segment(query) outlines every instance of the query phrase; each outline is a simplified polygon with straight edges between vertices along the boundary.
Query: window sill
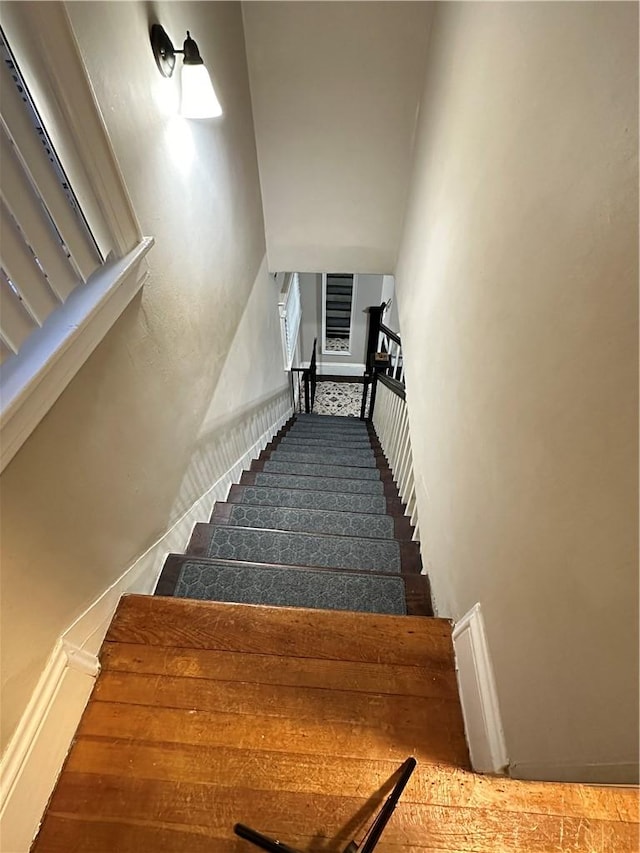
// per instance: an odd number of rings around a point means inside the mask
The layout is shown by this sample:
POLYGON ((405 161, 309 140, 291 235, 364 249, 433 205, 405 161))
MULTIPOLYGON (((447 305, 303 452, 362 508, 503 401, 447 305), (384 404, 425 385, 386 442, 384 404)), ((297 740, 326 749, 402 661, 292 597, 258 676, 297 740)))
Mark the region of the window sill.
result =
POLYGON ((55 402, 143 285, 147 276, 146 267, 141 268, 141 262, 153 245, 154 239, 147 236, 130 252, 121 259, 98 269, 85 285, 76 289, 64 305, 50 317, 41 329, 31 335, 17 358, 11 359, 0 368, 0 472, 4 469, 55 402))

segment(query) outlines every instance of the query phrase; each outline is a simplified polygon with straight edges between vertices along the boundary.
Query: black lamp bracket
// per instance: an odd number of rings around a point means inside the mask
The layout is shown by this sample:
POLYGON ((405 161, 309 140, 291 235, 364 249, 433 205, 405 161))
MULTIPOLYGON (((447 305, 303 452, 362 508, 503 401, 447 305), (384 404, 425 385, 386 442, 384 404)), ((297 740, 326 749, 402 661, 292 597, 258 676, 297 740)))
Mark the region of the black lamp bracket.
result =
POLYGON ((184 54, 184 63, 188 65, 198 65, 203 63, 197 44, 191 37, 187 30, 187 37, 184 42, 182 50, 176 50, 170 38, 162 26, 158 24, 152 24, 150 36, 152 49, 158 69, 163 76, 168 78, 172 76, 176 63, 176 54, 184 54))

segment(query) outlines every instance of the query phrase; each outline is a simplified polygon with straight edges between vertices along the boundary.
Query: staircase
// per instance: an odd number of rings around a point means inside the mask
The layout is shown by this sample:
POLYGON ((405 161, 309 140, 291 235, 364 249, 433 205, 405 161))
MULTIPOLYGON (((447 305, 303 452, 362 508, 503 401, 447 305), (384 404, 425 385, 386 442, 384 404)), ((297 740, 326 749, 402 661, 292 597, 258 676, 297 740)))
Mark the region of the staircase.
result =
POLYGON ((255 848, 233 836, 233 825, 239 821, 303 851, 339 853, 355 838, 360 842, 407 756, 414 755, 419 763, 386 829, 379 852, 454 853, 569 853, 632 853, 638 849, 637 791, 630 789, 520 782, 471 773, 458 693, 450 621, 431 617, 428 586, 411 532, 375 435, 365 423, 345 418, 299 416, 279 434, 214 512, 210 524, 197 525, 186 554, 169 556, 154 596, 130 595, 122 597, 100 652, 101 669, 31 853, 248 853, 255 848))
POLYGON ((373 429, 366 422, 351 418, 300 414, 279 433, 230 492, 227 503, 217 503, 209 524, 197 524, 185 555, 169 555, 156 589, 156 595, 241 603, 357 611, 396 615, 433 616, 427 578, 422 574, 418 543, 411 541, 412 527, 404 513, 393 479, 373 429))

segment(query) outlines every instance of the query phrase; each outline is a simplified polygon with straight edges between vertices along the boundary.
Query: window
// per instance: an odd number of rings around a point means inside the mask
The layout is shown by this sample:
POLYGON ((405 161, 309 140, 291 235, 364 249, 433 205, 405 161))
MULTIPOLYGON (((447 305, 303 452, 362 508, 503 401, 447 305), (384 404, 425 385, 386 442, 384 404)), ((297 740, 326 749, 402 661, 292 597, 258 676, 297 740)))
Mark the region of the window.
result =
POLYGON ((341 273, 325 273, 323 277, 322 302, 323 344, 322 350, 324 354, 334 354, 340 356, 351 356, 351 339, 353 320, 353 308, 355 300, 356 278, 355 274, 341 273))
POLYGON ((90 275, 103 263, 103 259, 84 217, 62 166, 8 45, 4 33, 0 28, 0 51, 2 82, 2 114, 0 122, 0 158, 2 162, 0 177, 0 227, 2 235, 0 270, 0 338, 2 363, 17 354, 28 337, 45 322, 90 275))
POLYGON ((64 4, 4 3, 0 49, 1 116, 0 121, 0 225, 2 232, 0 275, 0 471, 7 465, 144 284, 147 274, 143 259, 153 244, 152 237, 143 237, 107 133, 64 4))

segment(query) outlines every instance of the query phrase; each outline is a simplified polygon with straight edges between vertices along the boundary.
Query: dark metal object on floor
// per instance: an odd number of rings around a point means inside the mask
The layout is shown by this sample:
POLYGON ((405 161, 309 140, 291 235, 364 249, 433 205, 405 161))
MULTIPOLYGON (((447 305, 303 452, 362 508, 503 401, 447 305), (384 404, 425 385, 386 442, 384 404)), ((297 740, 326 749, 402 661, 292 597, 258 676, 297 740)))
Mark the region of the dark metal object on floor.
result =
MULTIPOLYGON (((399 799, 411 776, 417 764, 415 757, 409 757, 401 766, 398 771, 399 777, 393 789, 360 843, 353 840, 345 848, 344 853, 372 853, 395 809, 399 799)), ((302 852, 281 842, 270 838, 238 822, 234 827, 234 833, 258 847, 271 853, 300 853, 302 852)))

